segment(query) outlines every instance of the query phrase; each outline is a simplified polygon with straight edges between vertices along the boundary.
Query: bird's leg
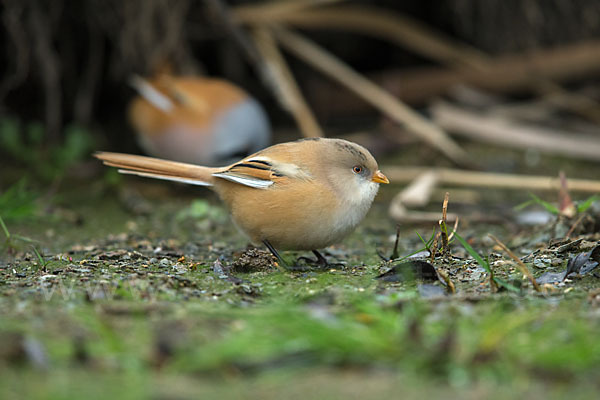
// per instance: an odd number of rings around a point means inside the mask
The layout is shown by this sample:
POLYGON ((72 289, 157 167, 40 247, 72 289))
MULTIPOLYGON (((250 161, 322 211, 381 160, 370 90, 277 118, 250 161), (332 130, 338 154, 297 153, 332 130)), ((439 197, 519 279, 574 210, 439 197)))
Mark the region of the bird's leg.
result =
MULTIPOLYGON (((278 262, 280 265, 279 269, 283 271, 288 270, 294 270, 298 271, 299 270, 303 271, 306 270, 306 267, 297 265, 298 264, 291 265, 282 257, 268 240, 262 240, 265 245, 273 255, 277 258, 278 262)), ((321 256, 323 260, 325 259, 321 256)))
POLYGON ((324 269, 328 267, 329 265, 328 261, 326 259, 321 253, 316 250, 312 250, 313 253, 316 257, 316 265, 320 266, 319 267, 324 269))
POLYGON ((288 268, 289 268, 289 265, 271 244, 268 240, 263 240, 264 245, 268 248, 271 253, 276 257, 278 261, 283 267, 288 268))

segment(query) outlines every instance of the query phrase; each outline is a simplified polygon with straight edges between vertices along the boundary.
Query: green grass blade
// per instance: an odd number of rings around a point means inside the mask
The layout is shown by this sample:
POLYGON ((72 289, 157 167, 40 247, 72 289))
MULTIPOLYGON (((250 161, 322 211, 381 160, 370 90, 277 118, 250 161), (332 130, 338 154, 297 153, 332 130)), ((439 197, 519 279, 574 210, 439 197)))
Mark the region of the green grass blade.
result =
POLYGON ((9 240, 10 240, 11 235, 6 226, 1 216, 0 218, 0 224, 5 235, 8 241, 9 240))
POLYGON ((600 195, 596 194, 597 195, 593 195, 587 199, 582 203, 577 205, 577 211, 581 213, 587 211, 596 201, 600 200, 600 195))
POLYGON ((519 204, 512 208, 516 211, 520 211, 529 206, 535 203, 536 202, 532 199, 531 199, 519 204))
POLYGON ((415 231, 415 232, 421 241, 424 245, 426 249, 430 249, 429 248, 428 242, 424 240, 422 236, 420 235, 418 231, 415 231))
POLYGON ((457 239, 465 249, 478 263, 481 267, 485 269, 488 273, 492 274, 491 267, 490 269, 489 263, 486 262, 468 243, 457 233, 454 234, 457 239))
POLYGON ((39 261, 41 267, 45 267, 46 263, 45 261, 39 252, 36 248, 35 246, 31 245, 31 246, 39 261))
POLYGON ((500 278, 496 277, 493 278, 498 285, 503 287, 508 290, 516 293, 520 293, 521 289, 504 280, 500 278))
POLYGON ((532 193, 529 193, 530 197, 532 197, 533 201, 538 204, 545 208, 546 210, 555 215, 556 215, 560 214, 560 210, 555 206, 550 203, 543 200, 532 193))

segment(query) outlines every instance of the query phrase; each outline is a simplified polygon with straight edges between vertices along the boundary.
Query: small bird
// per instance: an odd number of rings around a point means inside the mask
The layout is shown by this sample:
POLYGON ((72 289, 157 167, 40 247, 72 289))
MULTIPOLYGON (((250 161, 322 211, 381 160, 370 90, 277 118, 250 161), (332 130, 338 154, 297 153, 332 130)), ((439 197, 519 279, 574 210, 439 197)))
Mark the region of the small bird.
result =
POLYGON ((131 77, 130 84, 140 93, 131 103, 129 109, 129 119, 137 134, 139 144, 146 153, 152 156, 190 163, 214 166, 223 166, 264 148, 270 144, 270 128, 266 114, 260 104, 240 88, 224 80, 212 78, 188 77, 176 77, 168 73, 163 73, 150 81, 138 76, 131 77))
POLYGON ((276 249, 313 251, 320 266, 327 266, 327 261, 317 250, 338 242, 354 230, 367 213, 381 184, 389 183, 387 177, 379 170, 376 160, 363 146, 345 140, 329 138, 312 138, 274 145, 225 167, 213 168, 127 154, 100 152, 94 155, 108 166, 118 167, 121 173, 207 186, 211 187, 228 207, 235 223, 254 244, 263 243, 285 265, 276 249))

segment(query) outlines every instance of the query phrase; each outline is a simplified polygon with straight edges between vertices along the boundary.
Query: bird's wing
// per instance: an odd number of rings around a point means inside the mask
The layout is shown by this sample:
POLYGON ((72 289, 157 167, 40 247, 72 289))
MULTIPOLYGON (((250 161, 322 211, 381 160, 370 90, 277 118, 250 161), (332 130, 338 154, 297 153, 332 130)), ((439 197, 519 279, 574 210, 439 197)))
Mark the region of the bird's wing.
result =
POLYGON ((252 156, 232 165, 221 171, 211 174, 215 177, 227 180, 254 188, 265 189, 276 183, 284 182, 290 178, 299 178, 306 179, 310 176, 299 169, 295 164, 277 162, 267 157, 262 157, 252 156))
POLYGON ((137 75, 130 76, 129 82, 132 87, 137 90, 141 97, 157 108, 167 113, 173 111, 174 105, 170 98, 162 93, 147 80, 137 75))

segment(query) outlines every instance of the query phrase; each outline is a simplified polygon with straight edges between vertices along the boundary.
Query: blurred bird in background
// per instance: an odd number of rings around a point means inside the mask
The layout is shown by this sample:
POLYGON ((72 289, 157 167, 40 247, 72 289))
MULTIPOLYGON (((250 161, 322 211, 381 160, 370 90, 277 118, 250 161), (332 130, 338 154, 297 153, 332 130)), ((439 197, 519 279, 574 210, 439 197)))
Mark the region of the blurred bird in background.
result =
POLYGON ((151 79, 134 76, 129 81, 139 94, 131 103, 129 109, 129 119, 137 134, 139 144, 146 153, 153 156, 183 162, 214 166, 220 166, 229 164, 266 147, 270 144, 271 135, 269 123, 265 112, 260 104, 242 89, 224 80, 212 78, 174 76, 168 73, 162 73, 151 79))

